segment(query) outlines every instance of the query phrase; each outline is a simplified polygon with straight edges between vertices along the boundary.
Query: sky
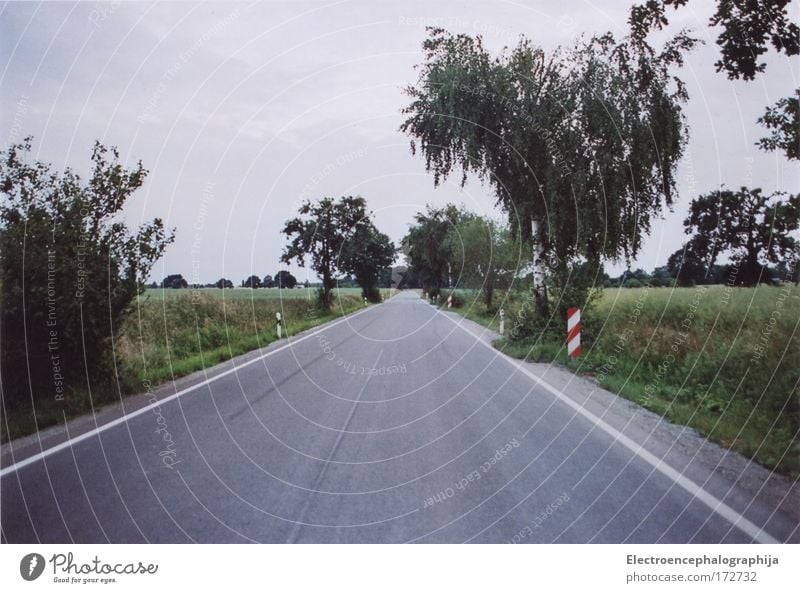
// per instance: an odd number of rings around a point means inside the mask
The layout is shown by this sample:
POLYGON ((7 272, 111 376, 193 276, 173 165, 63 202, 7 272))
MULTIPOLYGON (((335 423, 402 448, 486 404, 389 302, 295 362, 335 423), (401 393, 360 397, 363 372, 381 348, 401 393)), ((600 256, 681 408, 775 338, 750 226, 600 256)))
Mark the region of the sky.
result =
MULTIPOLYGON (((457 203, 496 219, 503 218, 490 188, 471 178, 463 189, 458 174, 436 189, 421 157, 410 153, 410 138, 398 131, 408 99, 402 89, 417 80, 426 25, 438 25, 454 33, 481 34, 492 53, 516 44, 521 34, 546 50, 570 44, 579 36, 609 31, 624 36, 630 1, 420 1, 359 0, 326 2, 293 1, 249 3, 135 2, 5 3, 0 10, 0 138, 3 148, 32 134, 34 157, 58 168, 88 172, 94 140, 119 147, 121 159, 131 167, 140 159, 150 172, 145 185, 130 199, 123 217, 131 227, 158 216, 177 231, 176 240, 151 272, 151 281, 179 272, 190 282, 209 283, 225 276, 237 284, 252 273, 263 276, 288 267, 299 279, 316 279, 312 271, 278 262, 286 240, 280 230, 303 200, 359 194, 367 200, 378 227, 398 243, 417 212, 429 204, 457 203)), ((682 222, 692 198, 720 187, 760 186, 765 192, 800 192, 799 169, 779 153, 763 153, 754 144, 765 132, 756 122, 766 106, 792 93, 800 77, 799 61, 769 52, 766 73, 751 82, 733 81, 715 71, 717 32, 707 26, 713 2, 694 0, 671 16, 671 34, 685 26, 706 43, 690 55, 681 73, 691 97, 685 109, 691 136, 678 170, 678 197, 672 211, 656 222, 632 268, 660 266, 684 241, 682 222)), ((624 261, 605 265, 612 275, 626 269, 624 261)))

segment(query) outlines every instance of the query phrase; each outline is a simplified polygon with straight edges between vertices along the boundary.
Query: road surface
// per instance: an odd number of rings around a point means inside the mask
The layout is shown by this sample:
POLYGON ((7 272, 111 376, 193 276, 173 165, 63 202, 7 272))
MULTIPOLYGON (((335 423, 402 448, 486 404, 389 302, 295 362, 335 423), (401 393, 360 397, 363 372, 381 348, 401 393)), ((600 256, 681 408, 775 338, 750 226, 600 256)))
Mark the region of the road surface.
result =
POLYGON ((571 395, 570 390, 543 383, 529 367, 493 351, 475 325, 439 311, 408 291, 386 302, 213 370, 133 399, 98 417, 71 423, 69 436, 62 430, 18 442, 4 450, 0 507, 3 542, 624 542, 696 543, 798 541, 797 519, 712 470, 690 454, 637 424, 571 395))

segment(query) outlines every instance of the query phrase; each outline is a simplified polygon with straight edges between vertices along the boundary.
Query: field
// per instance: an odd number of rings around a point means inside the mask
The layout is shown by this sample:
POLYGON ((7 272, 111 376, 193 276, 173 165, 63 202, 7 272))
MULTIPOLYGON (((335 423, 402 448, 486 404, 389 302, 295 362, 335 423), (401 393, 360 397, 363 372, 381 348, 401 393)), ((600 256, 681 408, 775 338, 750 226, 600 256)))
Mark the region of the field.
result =
MULTIPOLYGON (((680 424, 691 426, 712 440, 793 477, 800 478, 800 387, 800 288, 788 285, 778 287, 738 288, 722 286, 678 288, 605 289, 591 310, 584 313, 582 337, 583 355, 575 360, 567 356, 565 346, 565 321, 554 320, 535 337, 519 341, 502 338, 494 345, 512 356, 540 362, 553 361, 593 378, 598 384, 680 424)), ((486 311, 477 294, 460 292, 464 304, 458 312, 497 331, 500 320, 494 311, 486 311)), ((505 306, 507 335, 519 321, 526 295, 517 292, 497 295, 496 306, 505 306)))
MULTIPOLYGON (((121 396, 145 391, 145 382, 156 385, 210 366, 257 348, 263 347, 277 339, 276 313, 281 312, 283 319, 283 337, 290 336, 364 307, 358 287, 336 290, 332 311, 323 314, 316 308, 316 289, 304 290, 255 289, 148 290, 138 298, 115 339, 114 365, 119 375, 107 377, 105 382, 92 385, 92 392, 70 393, 63 403, 48 405, 44 403, 37 404, 35 418, 30 408, 8 413, 2 426, 2 442, 29 434, 63 421, 64 415, 72 417, 89 412, 101 405, 119 400, 121 396)), ((392 291, 384 290, 384 296, 388 298, 392 291)))

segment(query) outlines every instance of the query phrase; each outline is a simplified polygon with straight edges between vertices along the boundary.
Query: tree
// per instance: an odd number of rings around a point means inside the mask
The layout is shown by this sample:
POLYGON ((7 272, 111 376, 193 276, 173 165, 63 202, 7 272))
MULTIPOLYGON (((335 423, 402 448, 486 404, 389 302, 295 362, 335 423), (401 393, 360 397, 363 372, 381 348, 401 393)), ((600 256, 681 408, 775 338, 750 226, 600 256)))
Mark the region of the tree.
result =
POLYGON ((49 165, 38 161, 30 165, 31 137, 0 152, 0 275, 2 279, 0 317, 1 334, 0 353, 4 405, 10 410, 37 401, 63 402, 70 393, 83 391, 114 376, 112 336, 119 328, 134 299, 145 289, 145 279, 174 236, 157 217, 131 231, 119 218, 128 199, 142 186, 148 174, 140 162, 128 170, 119 161, 118 149, 95 143, 91 156, 92 172, 86 181, 69 168, 61 173, 52 172, 49 165))
POLYGON ((171 274, 164 278, 161 284, 161 287, 167 289, 183 289, 188 288, 188 284, 181 274, 171 274))
POLYGON ((289 272, 285 270, 282 270, 275 274, 274 281, 275 286, 281 289, 285 288, 290 289, 294 288, 296 286, 297 282, 296 278, 289 272))
POLYGON ((381 276, 386 270, 390 270, 397 251, 388 236, 378 231, 371 221, 356 225, 354 231, 343 246, 340 258, 339 268, 353 275, 362 290, 362 296, 371 302, 380 302, 381 296, 378 286, 381 276))
POLYGON ((519 254, 515 249, 515 243, 508 229, 498 225, 494 221, 479 217, 465 219, 448 232, 445 244, 458 280, 458 285, 482 290, 485 305, 489 310, 492 306, 495 287, 508 287, 516 272, 517 258, 519 254))
MULTIPOLYGON (((767 65, 758 59, 768 51, 770 43, 777 52, 791 56, 800 54, 800 28, 789 18, 788 9, 791 0, 716 0, 716 11, 709 21, 709 26, 723 28, 716 41, 722 53, 715 65, 717 72, 725 72, 730 79, 754 80, 756 74, 764 71, 767 65)), ((642 43, 652 29, 662 29, 669 24, 665 7, 670 6, 676 9, 687 4, 689 0, 648 0, 645 4, 634 6, 631 10, 629 22, 633 39, 642 43)))
POLYGON ((393 269, 393 284, 396 280, 397 288, 401 290, 406 289, 415 289, 423 287, 422 283, 417 274, 413 269, 405 266, 398 266, 393 269))
POLYGON ((661 266, 655 268, 652 273, 652 285, 657 287, 660 286, 670 286, 674 283, 675 277, 670 272, 668 266, 661 266))
MULTIPOLYGON (((356 264, 351 259, 360 247, 359 242, 372 235, 369 227, 373 228, 366 206, 366 201, 360 196, 345 196, 336 201, 327 197, 315 202, 307 201, 302 204, 299 210, 299 216, 286 222, 283 232, 290 241, 281 258, 284 263, 295 261, 302 267, 308 257, 312 269, 322 278, 321 306, 327 310, 331 307, 331 292, 335 285, 335 276, 355 268, 356 264), (347 246, 349 240, 352 244, 347 246)), ((375 278, 381 265, 379 261, 375 268, 375 278)), ((369 274, 362 268, 362 274, 366 278, 369 274)), ((368 248, 365 243, 361 247, 368 248)))
POLYGON ((694 243, 691 241, 685 244, 668 258, 667 265, 668 270, 680 286, 690 286, 704 282, 707 276, 709 266, 696 251, 694 243))
MULTIPOLYGON (((716 41, 721 51, 721 57, 715 64, 717 72, 725 72, 729 79, 753 80, 757 74, 765 71, 767 63, 759 61, 771 46, 776 52, 792 56, 800 54, 800 27, 790 19, 788 12, 790 0, 717 0, 715 12, 708 24, 713 27, 719 26, 723 28, 716 41)), ((783 150, 789 159, 798 159, 798 130, 800 126, 800 113, 798 109, 798 90, 793 97, 781 99, 757 121, 772 131, 771 136, 762 139, 756 144, 764 150, 783 150)), ((642 45, 651 30, 665 28, 669 23, 666 13, 666 6, 677 8, 687 4, 688 0, 648 0, 645 4, 633 6, 629 19, 632 38, 642 45)))
POLYGON ((216 282, 214 286, 217 288, 222 289, 232 289, 233 287, 233 283, 230 279, 221 278, 216 282))
POLYGON ((780 99, 775 105, 768 107, 765 114, 757 121, 772 132, 770 136, 763 138, 758 142, 758 146, 766 151, 782 150, 787 158, 791 160, 800 160, 800 89, 797 89, 793 97, 780 99))
POLYGON ((707 268, 714 264, 720 254, 727 252, 735 269, 736 284, 750 286, 771 280, 771 275, 764 272, 769 263, 776 264, 787 258, 794 257, 798 248, 798 243, 790 234, 800 226, 800 194, 789 196, 786 201, 774 199, 785 194, 778 192, 769 196, 762 195, 761 190, 742 187, 739 191, 717 190, 692 200, 689 215, 684 222, 686 233, 693 236, 692 243, 697 254, 707 262, 707 268))
POLYGON ((581 258, 597 269, 601 260, 635 256, 654 216, 673 201, 676 170, 687 136, 681 105, 688 98, 684 86, 670 69, 682 63, 682 55, 696 42, 682 33, 666 43, 660 54, 645 44, 619 43, 609 34, 578 42, 573 48, 548 54, 523 39, 514 50, 493 59, 484 48, 480 39, 432 28, 423 46, 426 53, 418 84, 405 90, 413 102, 403 110, 409 116, 400 129, 412 136, 412 152, 421 151, 436 184, 460 167, 463 185, 471 172, 491 184, 498 201, 507 212, 513 233, 533 246, 534 295, 539 315, 550 315, 545 280, 548 260, 561 267, 560 278, 567 278, 571 263, 581 258))
POLYGON ((242 281, 242 287, 250 288, 253 289, 257 289, 262 287, 261 280, 259 276, 255 275, 252 275, 246 279, 242 281))
POLYGON ((275 283, 272 276, 268 274, 266 275, 265 275, 262 282, 262 286, 265 288, 273 288, 275 285, 275 283))
POLYGON ((417 277, 422 287, 434 298, 438 296, 443 286, 451 287, 451 283, 453 271, 451 245, 446 241, 452 229, 472 215, 463 210, 459 210, 456 206, 449 204, 439 210, 428 205, 425 213, 415 214, 415 222, 402 241, 402 248, 409 263, 409 268, 417 277))

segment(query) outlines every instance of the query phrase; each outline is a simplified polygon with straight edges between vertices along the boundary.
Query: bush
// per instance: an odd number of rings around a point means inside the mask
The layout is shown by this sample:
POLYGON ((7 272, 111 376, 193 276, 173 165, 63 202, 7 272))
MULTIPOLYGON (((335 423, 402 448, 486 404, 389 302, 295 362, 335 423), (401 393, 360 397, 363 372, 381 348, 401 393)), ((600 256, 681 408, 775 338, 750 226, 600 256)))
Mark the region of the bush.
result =
POLYGON ((70 392, 86 390, 87 383, 96 388, 112 381, 115 374, 111 355, 111 335, 122 323, 130 304, 143 289, 143 282, 173 237, 157 218, 132 233, 117 218, 130 195, 144 183, 146 172, 140 163, 130 171, 121 166, 117 151, 96 143, 92 154, 93 172, 87 183, 69 169, 61 174, 53 173, 46 163, 27 164, 31 138, 1 153, 0 188, 3 197, 0 207, 0 274, 2 278, 2 371, 3 399, 8 411, 30 405, 31 399, 62 403, 70 392))
POLYGON ((642 288, 644 285, 641 281, 635 278, 628 278, 624 283, 624 287, 627 288, 642 288))

